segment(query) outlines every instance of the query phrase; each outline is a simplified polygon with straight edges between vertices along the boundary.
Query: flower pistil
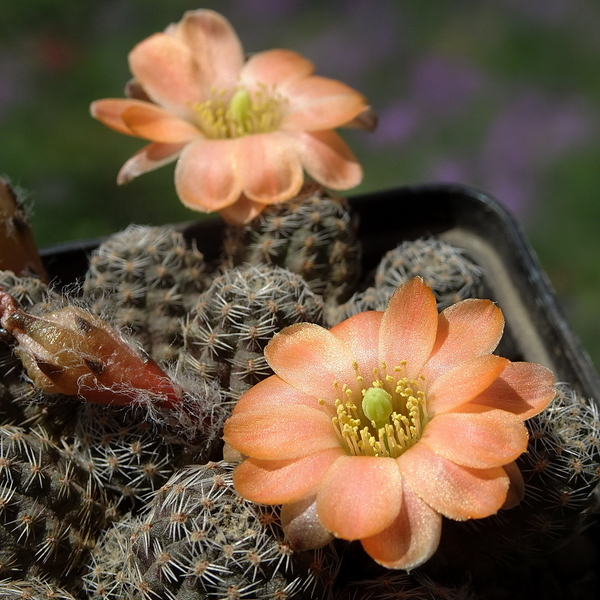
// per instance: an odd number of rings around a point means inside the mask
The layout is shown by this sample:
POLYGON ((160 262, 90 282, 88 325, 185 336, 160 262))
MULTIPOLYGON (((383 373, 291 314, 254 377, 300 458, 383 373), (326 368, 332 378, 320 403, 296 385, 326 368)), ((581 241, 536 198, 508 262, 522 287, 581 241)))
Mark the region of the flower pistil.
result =
POLYGON ((230 139, 258 133, 267 133, 278 130, 283 117, 284 99, 273 91, 269 91, 265 85, 259 85, 252 93, 242 86, 237 89, 228 101, 226 90, 212 90, 211 98, 202 103, 196 103, 193 107, 195 120, 198 127, 208 139, 230 139))
POLYGON ((405 373, 405 361, 393 369, 394 375, 387 374, 387 366, 383 361, 380 368, 373 369, 374 379, 370 387, 364 387, 364 377, 357 373, 357 380, 361 387, 362 403, 355 402, 355 393, 346 383, 340 387, 339 382, 334 382, 334 387, 340 389, 340 397, 335 401, 336 415, 332 419, 332 423, 347 453, 354 456, 372 456, 397 458, 418 441, 428 420, 423 375, 416 379, 409 379, 405 373))

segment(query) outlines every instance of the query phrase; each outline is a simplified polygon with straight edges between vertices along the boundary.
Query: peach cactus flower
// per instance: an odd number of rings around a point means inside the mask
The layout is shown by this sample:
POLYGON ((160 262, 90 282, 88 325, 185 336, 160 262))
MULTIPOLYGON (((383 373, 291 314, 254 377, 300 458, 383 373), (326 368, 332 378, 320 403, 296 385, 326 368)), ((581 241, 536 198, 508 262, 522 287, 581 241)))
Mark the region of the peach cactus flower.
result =
POLYGON ((223 16, 210 9, 186 12, 181 21, 139 43, 129 54, 129 65, 135 79, 127 89, 130 99, 101 99, 91 104, 91 115, 118 132, 152 141, 124 164, 117 177, 119 185, 177 159, 175 173, 176 190, 183 203, 190 208, 205 212, 219 211, 229 222, 245 222, 257 215, 269 204, 287 200, 298 193, 304 181, 303 168, 318 182, 333 189, 347 189, 361 183, 362 170, 353 153, 334 129, 344 125, 369 129, 376 125, 363 96, 343 83, 314 75, 314 64, 292 50, 276 49, 258 53, 245 60, 240 41, 230 24, 223 16))
POLYGON ((243 496, 257 503, 283 504, 282 520, 290 520, 299 507, 312 506, 317 522, 308 522, 308 530, 318 525, 342 539, 359 540, 370 557, 388 568, 411 569, 425 562, 437 550, 443 516, 456 520, 484 518, 519 502, 524 482, 513 461, 527 449, 528 433, 523 421, 541 411, 554 397, 554 376, 545 366, 524 362, 513 362, 492 354, 501 337, 504 323, 501 311, 489 300, 467 299, 438 314, 433 293, 419 277, 398 288, 385 311, 361 312, 328 330, 306 322, 288 327, 274 337, 264 352, 275 374, 250 389, 239 401, 225 427, 224 440, 247 458, 234 471, 234 485, 243 496))

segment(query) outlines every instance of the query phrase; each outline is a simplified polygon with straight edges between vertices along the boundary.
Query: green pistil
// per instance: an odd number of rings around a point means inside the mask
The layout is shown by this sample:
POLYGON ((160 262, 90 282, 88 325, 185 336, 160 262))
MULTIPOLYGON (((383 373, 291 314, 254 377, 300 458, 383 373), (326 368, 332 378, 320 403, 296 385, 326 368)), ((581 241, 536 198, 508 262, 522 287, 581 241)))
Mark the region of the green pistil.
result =
POLYGON ((248 135, 275 131, 281 123, 285 101, 274 92, 269 90, 264 86, 259 86, 251 92, 241 87, 234 92, 228 103, 226 99, 227 93, 223 90, 219 91, 213 90, 210 99, 193 105, 196 124, 208 139, 230 139, 248 135))
POLYGON ((231 99, 229 106, 230 117, 233 121, 237 121, 239 123, 244 123, 247 119, 249 114, 252 109, 252 100, 250 95, 246 89, 242 88, 235 92, 235 93, 231 99))
POLYGON ((422 375, 414 379, 407 379, 405 372, 406 363, 402 360, 399 365, 390 370, 394 375, 389 374, 385 363, 373 370, 372 386, 366 388, 357 364, 353 365, 356 372, 356 380, 360 389, 362 402, 358 401, 359 390, 354 391, 346 384, 341 385, 336 381, 333 385, 339 395, 335 402, 336 415, 332 419, 332 423, 340 438, 341 443, 349 455, 360 456, 398 457, 418 442, 429 419, 425 389, 425 379, 422 375))
POLYGON ((392 396, 382 388, 376 387, 370 387, 365 393, 362 402, 362 409, 364 414, 373 424, 376 430, 380 429, 389 423, 389 419, 393 411, 392 396))

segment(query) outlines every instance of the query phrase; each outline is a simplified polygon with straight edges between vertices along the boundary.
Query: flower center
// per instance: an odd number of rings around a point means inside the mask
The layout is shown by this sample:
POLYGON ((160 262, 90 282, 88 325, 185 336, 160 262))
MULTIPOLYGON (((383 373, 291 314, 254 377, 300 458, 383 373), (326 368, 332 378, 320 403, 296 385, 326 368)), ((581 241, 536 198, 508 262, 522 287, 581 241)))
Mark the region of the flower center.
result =
POLYGON ((195 103, 193 107, 196 124, 206 137, 212 139, 224 139, 240 137, 253 134, 275 131, 279 126, 283 117, 284 98, 267 89, 266 85, 261 85, 250 93, 246 88, 240 87, 227 102, 227 90, 215 91, 210 99, 202 103, 195 103))
POLYGON ((360 375, 356 363, 357 380, 361 386, 362 401, 356 402, 355 394, 345 383, 340 387, 339 382, 334 382, 334 386, 341 391, 340 397, 335 403, 337 415, 331 420, 340 437, 342 445, 349 454, 360 456, 376 456, 396 458, 416 443, 420 438, 424 428, 429 419, 426 406, 425 379, 422 375, 415 379, 406 378, 406 362, 402 361, 393 371, 393 375, 387 374, 387 365, 383 362, 380 369, 374 369, 371 386, 365 387, 364 378, 360 375))

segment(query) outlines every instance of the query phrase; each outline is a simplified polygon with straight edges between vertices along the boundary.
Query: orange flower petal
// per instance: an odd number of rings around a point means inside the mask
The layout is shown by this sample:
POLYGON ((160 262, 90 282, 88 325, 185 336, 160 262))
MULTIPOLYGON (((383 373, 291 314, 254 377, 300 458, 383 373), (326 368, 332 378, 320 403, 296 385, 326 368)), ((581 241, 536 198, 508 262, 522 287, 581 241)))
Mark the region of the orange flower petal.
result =
POLYGON ((372 376, 373 369, 378 366, 378 347, 379 331, 383 313, 378 311, 366 311, 357 314, 347 319, 335 326, 329 331, 349 347, 358 364, 360 374, 367 378, 372 376))
POLYGON ((117 183, 120 185, 127 183, 136 177, 144 173, 149 172, 176 160, 185 144, 163 144, 153 143, 144 147, 134 154, 123 166, 120 170, 117 177, 117 183))
POLYGON ((475 469, 458 465, 438 455, 424 444, 417 443, 397 459, 402 475, 412 490, 436 511, 449 518, 456 520, 464 520, 474 518, 483 518, 496 513, 505 501, 509 484, 509 480, 503 468, 475 469))
POLYGON ((297 153, 293 146, 293 140, 278 131, 265 134, 255 134, 242 137, 237 140, 236 170, 244 193, 252 201, 268 204, 279 202, 297 195, 303 183, 304 179, 301 163, 297 153))
POLYGON ((539 364, 523 362, 509 363, 496 381, 478 395, 472 402, 478 404, 501 409, 518 415, 521 419, 525 420, 539 413, 551 402, 555 395, 555 380, 551 370, 539 364))
POLYGON ((389 569, 401 569, 410 570, 424 563, 434 554, 438 547, 441 535, 442 521, 442 516, 430 507, 417 496, 404 481, 402 506, 396 520, 387 528, 374 536, 362 539, 361 542, 366 552, 378 563, 389 569))
POLYGON ((312 62, 296 52, 285 49, 273 49, 252 55, 242 68, 240 77, 242 84, 250 89, 255 88, 257 84, 264 85, 268 87, 280 86, 290 82, 310 75, 314 72, 315 68, 312 62))
POLYGON ((340 446, 338 438, 332 425, 331 419, 325 412, 301 405, 274 407, 268 407, 263 410, 246 411, 234 414, 225 422, 223 439, 236 450, 253 458, 265 460, 293 459, 340 446))
POLYGON ((294 129, 308 131, 315 131, 333 129, 353 120, 356 116, 362 113, 367 105, 366 98, 345 84, 335 80, 317 76, 301 78, 287 84, 284 88, 280 88, 288 101, 286 114, 281 125, 282 129, 294 129))
POLYGON ((174 34, 185 43, 190 50, 197 68, 197 79, 201 82, 206 93, 212 88, 217 90, 234 88, 244 63, 244 55, 241 43, 235 31, 227 19, 213 10, 200 9, 186 12, 183 18, 175 27, 174 34))
POLYGON ((307 394, 332 403, 340 396, 342 384, 347 384, 351 389, 358 390, 356 374, 352 366, 355 359, 349 348, 331 332, 317 325, 308 323, 299 323, 285 328, 273 337, 265 349, 265 358, 276 374, 295 388, 307 394), (340 387, 333 387, 336 381, 340 387))
POLYGON ((401 361, 406 361, 406 371, 409 378, 417 377, 429 357, 435 341, 438 319, 435 297, 430 289, 420 277, 416 277, 398 288, 390 300, 384 313, 380 329, 379 352, 380 361, 385 361, 389 369, 399 366, 401 361))
POLYGON ((374 535, 391 525, 398 515, 402 501, 402 482, 397 463, 394 459, 368 456, 341 456, 333 464, 324 476, 317 495, 317 514, 324 528, 332 532, 337 537, 349 540, 360 539, 374 535))
POLYGON ((242 225, 247 223, 256 217, 266 208, 265 204, 259 203, 249 199, 242 193, 236 202, 220 210, 219 213, 225 222, 230 225, 242 225))
POLYGON ((197 69, 191 52, 186 45, 177 38, 163 33, 157 33, 147 38, 135 46, 129 55, 129 64, 131 72, 152 100, 182 118, 191 119, 193 103, 204 101, 204 95, 197 76, 197 69))
POLYGON ((121 117, 123 122, 134 134, 146 139, 159 143, 168 144, 177 144, 187 142, 200 135, 199 130, 192 124, 153 104, 141 102, 137 105, 127 107, 123 112, 121 117))
POLYGON ((424 376, 431 381, 468 359, 493 352, 500 340, 503 332, 504 320, 501 310, 489 300, 468 299, 446 308, 439 316, 437 336, 432 355, 424 369, 424 376))
POLYGON ((238 199, 241 193, 241 188, 235 173, 235 161, 234 157, 236 140, 208 140, 201 138, 189 143, 182 152, 175 170, 175 181, 177 193, 184 205, 190 208, 204 212, 218 211, 230 205, 238 199))
POLYGON ((348 146, 336 132, 332 131, 307 132, 301 131, 288 131, 289 135, 293 135, 299 143, 298 148, 299 154, 303 167, 312 178, 326 187, 338 190, 348 189, 357 185, 362 181, 363 171, 355 156, 348 146))
POLYGON ((494 382, 506 368, 510 360, 494 355, 484 355, 466 361, 434 380, 429 386, 427 392, 427 406, 430 416, 446 412, 470 401, 480 394, 494 382))
POLYGON ((285 504, 297 501, 316 492, 323 477, 334 461, 345 452, 339 447, 325 450, 297 459, 264 461, 252 458, 246 460, 234 470, 233 481, 237 491, 247 499, 253 502, 267 504, 285 504))
POLYGON ((256 410, 267 407, 277 408, 281 406, 302 405, 317 409, 322 410, 316 398, 305 394, 284 381, 278 375, 273 375, 261 381, 245 392, 235 405, 234 414, 239 412, 256 410))
POLYGON ((137 100, 121 98, 122 99, 114 99, 110 98, 96 101, 91 103, 90 108, 90 114, 106 126, 123 134, 138 137, 143 137, 136 133, 123 121, 122 116, 126 109, 142 105, 150 105, 150 103, 137 100))
POLYGON ((505 411, 492 409, 481 408, 479 413, 462 412, 439 414, 426 425, 420 443, 424 443, 436 453, 460 465, 482 469, 501 466, 513 461, 527 449, 528 439, 527 429, 519 418, 505 411))
POLYGON ((506 499, 501 509, 508 509, 512 508, 520 503, 524 496, 525 489, 525 485, 521 471, 515 462, 511 462, 511 463, 504 465, 503 468, 509 478, 510 482, 509 488, 506 499))

